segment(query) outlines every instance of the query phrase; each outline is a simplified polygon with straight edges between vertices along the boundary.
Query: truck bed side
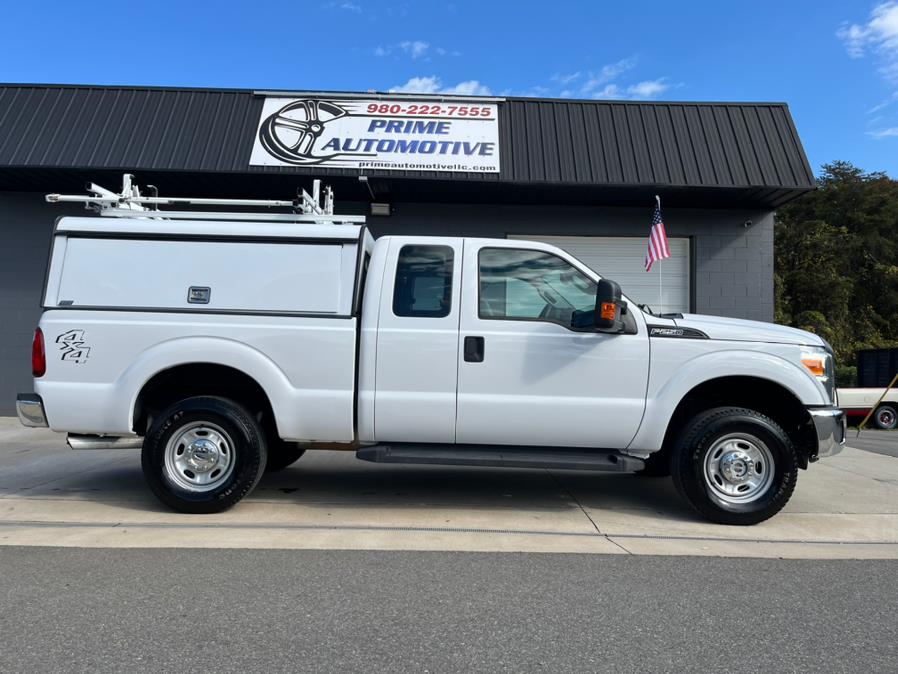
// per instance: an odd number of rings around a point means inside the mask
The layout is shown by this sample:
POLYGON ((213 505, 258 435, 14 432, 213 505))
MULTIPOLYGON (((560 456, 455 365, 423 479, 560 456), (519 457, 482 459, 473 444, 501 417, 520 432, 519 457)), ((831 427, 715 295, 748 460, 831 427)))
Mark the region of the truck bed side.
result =
POLYGON ((36 391, 45 402, 51 428, 73 432, 121 434, 131 433, 135 402, 143 386, 159 372, 190 363, 211 363, 233 368, 255 379, 268 395, 281 437, 292 440, 351 441, 353 437, 356 317, 327 318, 102 311, 46 311, 40 323, 47 345, 47 375, 35 381, 36 391))

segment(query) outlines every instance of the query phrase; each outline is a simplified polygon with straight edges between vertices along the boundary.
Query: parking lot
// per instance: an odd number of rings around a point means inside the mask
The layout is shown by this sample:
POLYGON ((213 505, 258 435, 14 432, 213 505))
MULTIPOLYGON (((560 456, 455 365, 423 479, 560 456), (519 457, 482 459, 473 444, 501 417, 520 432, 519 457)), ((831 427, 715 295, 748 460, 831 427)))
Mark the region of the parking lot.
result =
MULTIPOLYGON (((898 458, 852 448, 801 473, 795 495, 782 513, 755 527, 727 527, 704 522, 680 500, 669 480, 562 471, 378 465, 358 461, 351 453, 310 452, 288 470, 265 477, 252 495, 226 514, 198 516, 173 513, 162 507, 144 486, 137 450, 72 452, 62 436, 48 431, 22 428, 15 419, 0 419, 0 545, 118 548, 227 548, 535 552, 807 558, 898 558, 898 458)), ((894 432, 871 436, 878 445, 898 437, 894 432)))

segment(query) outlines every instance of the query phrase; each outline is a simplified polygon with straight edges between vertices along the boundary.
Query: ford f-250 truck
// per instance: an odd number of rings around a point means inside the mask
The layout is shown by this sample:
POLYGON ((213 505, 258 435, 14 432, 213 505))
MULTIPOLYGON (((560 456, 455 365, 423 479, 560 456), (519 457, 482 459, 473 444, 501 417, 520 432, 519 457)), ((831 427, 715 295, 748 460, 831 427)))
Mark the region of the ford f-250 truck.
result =
POLYGON ((286 467, 309 449, 352 450, 361 459, 380 462, 528 467, 670 474, 682 496, 709 520, 752 525, 777 513, 793 494, 799 469, 840 450, 845 438, 844 414, 836 407, 832 349, 815 334, 766 323, 696 315, 654 315, 629 302, 617 286, 564 251, 546 244, 516 240, 388 235, 375 241, 364 225, 290 223, 193 216, 181 213, 108 217, 63 217, 57 221, 33 352, 34 392, 18 396, 17 407, 22 423, 67 432, 72 448, 142 447, 142 467, 151 491, 172 508, 187 512, 218 512, 234 505, 254 488, 264 471, 286 467))

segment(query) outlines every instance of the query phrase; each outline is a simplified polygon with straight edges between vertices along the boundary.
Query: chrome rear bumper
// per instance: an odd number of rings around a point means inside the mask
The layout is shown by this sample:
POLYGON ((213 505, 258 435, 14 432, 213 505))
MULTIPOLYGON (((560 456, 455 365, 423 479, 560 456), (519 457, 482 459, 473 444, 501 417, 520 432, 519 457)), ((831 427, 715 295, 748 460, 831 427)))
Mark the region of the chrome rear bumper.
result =
POLYGON ((808 410, 815 426, 818 444, 817 459, 838 454, 843 448, 845 444, 847 425, 845 412, 838 408, 830 407, 812 408, 808 410))
POLYGON ((27 427, 48 427, 48 423, 45 412, 42 400, 39 395, 31 393, 31 394, 17 394, 16 407, 17 415, 21 423, 27 427))

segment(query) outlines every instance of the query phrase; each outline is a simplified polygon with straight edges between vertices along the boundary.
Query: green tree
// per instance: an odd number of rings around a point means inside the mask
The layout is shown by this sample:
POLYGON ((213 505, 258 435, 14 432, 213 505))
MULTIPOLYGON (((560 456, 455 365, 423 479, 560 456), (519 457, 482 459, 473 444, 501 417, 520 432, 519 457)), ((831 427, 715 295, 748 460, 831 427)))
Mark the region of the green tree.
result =
POLYGON ((825 165, 817 181, 818 189, 785 206, 777 213, 775 239, 775 290, 777 322, 815 332, 831 342, 843 367, 854 365, 858 349, 898 345, 898 182, 881 173, 867 173, 847 162, 840 161, 825 165))

